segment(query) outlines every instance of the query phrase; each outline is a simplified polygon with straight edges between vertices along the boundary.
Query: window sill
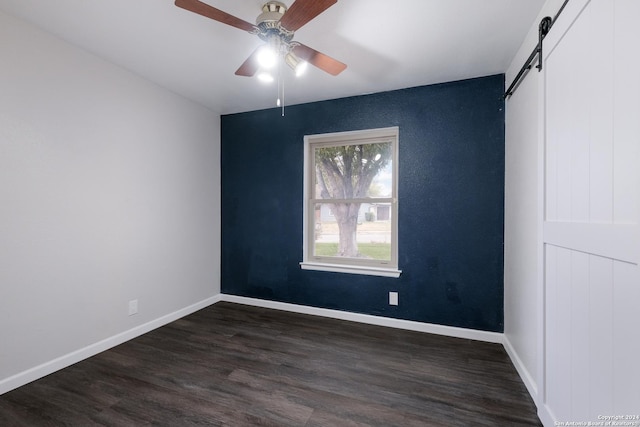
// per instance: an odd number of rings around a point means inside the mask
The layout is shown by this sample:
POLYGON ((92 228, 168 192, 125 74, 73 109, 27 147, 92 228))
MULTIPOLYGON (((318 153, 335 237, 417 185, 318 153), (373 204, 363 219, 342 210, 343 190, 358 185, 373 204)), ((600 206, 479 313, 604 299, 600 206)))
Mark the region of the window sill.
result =
POLYGON ((301 262, 300 265, 303 270, 310 270, 334 272, 367 275, 389 277, 397 278, 401 275, 401 270, 390 268, 373 267, 348 265, 323 263, 301 262))

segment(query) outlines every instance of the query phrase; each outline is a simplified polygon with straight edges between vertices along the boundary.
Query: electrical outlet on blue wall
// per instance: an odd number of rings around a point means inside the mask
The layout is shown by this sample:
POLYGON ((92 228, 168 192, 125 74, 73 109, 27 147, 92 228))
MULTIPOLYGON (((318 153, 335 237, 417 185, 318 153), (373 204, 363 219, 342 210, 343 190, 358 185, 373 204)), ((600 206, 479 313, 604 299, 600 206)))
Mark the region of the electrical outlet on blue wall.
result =
POLYGON ((389 292, 389 305, 397 306, 398 304, 398 292, 389 292))

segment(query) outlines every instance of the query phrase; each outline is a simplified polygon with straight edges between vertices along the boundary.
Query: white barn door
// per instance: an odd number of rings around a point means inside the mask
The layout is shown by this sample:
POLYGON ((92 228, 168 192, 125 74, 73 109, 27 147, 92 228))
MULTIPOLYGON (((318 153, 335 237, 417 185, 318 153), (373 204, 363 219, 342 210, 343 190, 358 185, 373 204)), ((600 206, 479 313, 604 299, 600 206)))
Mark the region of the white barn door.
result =
POLYGON ((543 184, 544 221, 542 225, 543 255, 543 321, 541 338, 542 378, 543 389, 538 391, 541 416, 545 423, 603 421, 603 417, 615 415, 640 415, 640 225, 640 0, 571 0, 545 40, 542 95, 544 125, 543 184))

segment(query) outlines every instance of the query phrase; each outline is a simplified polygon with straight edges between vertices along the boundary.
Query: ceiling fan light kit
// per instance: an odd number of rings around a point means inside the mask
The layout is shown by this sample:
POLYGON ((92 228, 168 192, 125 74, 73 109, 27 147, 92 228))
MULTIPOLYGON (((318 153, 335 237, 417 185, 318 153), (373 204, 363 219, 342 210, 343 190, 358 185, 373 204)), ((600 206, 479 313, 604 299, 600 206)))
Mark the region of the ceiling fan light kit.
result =
POLYGON ((290 52, 285 55, 284 60, 287 65, 295 72, 296 78, 304 74, 307 68, 308 63, 302 60, 294 53, 290 51, 290 52))
POLYGON ((270 45, 263 45, 259 50, 256 58, 260 66, 265 69, 269 69, 273 68, 276 64, 278 59, 278 54, 277 50, 270 45))
POLYGON ((272 83, 274 80, 273 76, 269 73, 264 71, 262 71, 257 74, 257 76, 258 80, 264 83, 272 83))

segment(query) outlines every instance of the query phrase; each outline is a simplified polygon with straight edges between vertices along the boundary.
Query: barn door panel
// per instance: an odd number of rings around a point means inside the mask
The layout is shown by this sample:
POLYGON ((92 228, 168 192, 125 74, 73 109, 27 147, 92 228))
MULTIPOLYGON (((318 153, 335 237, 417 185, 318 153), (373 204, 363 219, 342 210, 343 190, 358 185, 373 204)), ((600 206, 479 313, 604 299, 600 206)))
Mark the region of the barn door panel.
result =
POLYGON ((610 414, 637 414, 640 410, 640 280, 638 264, 640 260, 639 196, 640 192, 640 62, 638 52, 640 12, 640 0, 572 0, 544 41, 543 93, 544 143, 544 219, 542 230, 544 264, 543 345, 543 383, 542 398, 547 412, 554 421, 598 421, 598 417, 610 414))

